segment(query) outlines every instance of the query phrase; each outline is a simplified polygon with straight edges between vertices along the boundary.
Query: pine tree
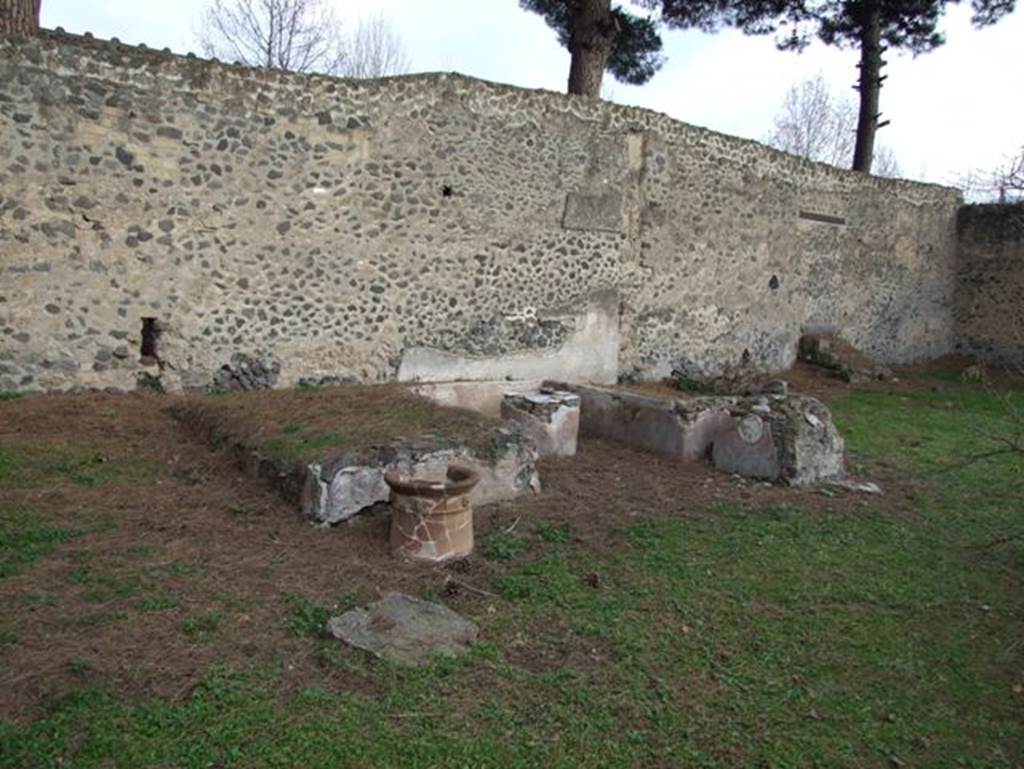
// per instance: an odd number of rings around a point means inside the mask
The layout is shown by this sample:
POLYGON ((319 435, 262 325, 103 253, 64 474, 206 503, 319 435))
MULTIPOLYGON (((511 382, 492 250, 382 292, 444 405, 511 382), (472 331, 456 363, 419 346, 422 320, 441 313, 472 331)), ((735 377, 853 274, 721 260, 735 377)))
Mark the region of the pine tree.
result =
POLYGON ((542 15, 549 26, 557 32, 560 43, 571 52, 571 63, 568 83, 568 93, 595 97, 599 95, 604 72, 608 69, 617 80, 632 84, 641 84, 648 81, 658 70, 662 63, 661 51, 662 42, 652 19, 632 14, 618 6, 613 8, 610 0, 519 0, 522 8, 542 15))
MULTIPOLYGON (((871 171, 876 132, 889 121, 879 121, 880 88, 887 77, 881 73, 886 63, 882 55, 889 49, 902 49, 917 54, 929 52, 945 42, 943 34, 938 29, 938 23, 947 6, 961 0, 820 0, 816 2, 796 2, 788 4, 780 26, 790 25, 790 33, 780 41, 780 48, 802 50, 814 35, 826 44, 860 49, 858 92, 860 99, 853 164, 853 169, 865 173, 871 171)), ((977 28, 994 23, 1014 9, 1015 0, 972 0, 973 22, 977 28)))
POLYGON ((619 81, 636 85, 646 83, 659 70, 664 60, 660 54, 662 43, 658 30, 660 24, 679 29, 695 28, 710 32, 724 26, 734 26, 749 32, 761 32, 771 30, 770 21, 801 0, 630 0, 631 5, 650 14, 645 16, 633 13, 610 0, 520 0, 521 8, 540 14, 557 33, 561 44, 569 50, 571 58, 568 93, 598 97, 604 72, 608 71, 619 81))

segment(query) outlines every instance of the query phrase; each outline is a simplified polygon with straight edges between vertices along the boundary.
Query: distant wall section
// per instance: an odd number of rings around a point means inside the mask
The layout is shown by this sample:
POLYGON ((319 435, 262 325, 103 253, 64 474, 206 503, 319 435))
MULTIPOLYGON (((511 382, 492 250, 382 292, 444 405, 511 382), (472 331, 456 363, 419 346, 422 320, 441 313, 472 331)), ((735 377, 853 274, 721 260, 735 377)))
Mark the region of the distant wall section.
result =
POLYGON ((975 205, 962 207, 958 219, 960 259, 956 313, 958 339, 957 347, 960 351, 995 363, 1024 366, 1024 202, 1013 205, 975 205))

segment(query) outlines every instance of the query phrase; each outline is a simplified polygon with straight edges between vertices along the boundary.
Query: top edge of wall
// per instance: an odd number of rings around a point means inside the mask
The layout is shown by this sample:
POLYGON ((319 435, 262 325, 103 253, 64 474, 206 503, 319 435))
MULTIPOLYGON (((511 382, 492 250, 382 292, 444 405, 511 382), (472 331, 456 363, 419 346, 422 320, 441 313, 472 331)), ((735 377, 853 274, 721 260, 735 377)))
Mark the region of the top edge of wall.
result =
POLYGON ((542 89, 531 89, 474 77, 455 72, 426 72, 365 79, 345 78, 331 75, 302 73, 257 67, 205 58, 193 53, 179 54, 167 48, 160 49, 123 43, 118 38, 104 39, 95 37, 91 33, 75 34, 58 27, 54 30, 42 29, 35 36, 0 38, 0 60, 21 53, 33 64, 44 64, 31 52, 58 51, 67 54, 70 47, 81 58, 98 60, 113 66, 158 70, 163 67, 185 68, 196 75, 200 71, 282 86, 311 83, 339 86, 354 90, 377 88, 393 83, 412 84, 424 83, 455 84, 505 94, 538 98, 583 120, 606 123, 613 118, 626 120, 628 130, 640 131, 657 127, 669 136, 682 134, 701 135, 741 146, 754 146, 773 156, 781 163, 803 165, 869 187, 896 189, 929 189, 946 191, 959 204, 963 199, 962 191, 954 187, 928 182, 867 175, 791 154, 754 140, 736 136, 682 121, 655 110, 542 89))

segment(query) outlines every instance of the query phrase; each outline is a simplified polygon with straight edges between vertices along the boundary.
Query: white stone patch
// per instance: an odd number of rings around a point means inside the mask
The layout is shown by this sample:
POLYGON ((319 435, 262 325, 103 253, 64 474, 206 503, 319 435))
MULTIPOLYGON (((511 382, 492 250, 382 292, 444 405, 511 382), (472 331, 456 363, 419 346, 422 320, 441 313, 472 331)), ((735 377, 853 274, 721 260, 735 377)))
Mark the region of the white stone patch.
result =
POLYGON ((574 320, 575 327, 563 344, 555 349, 518 352, 486 358, 455 354, 434 348, 418 347, 406 349, 399 367, 398 382, 432 382, 470 380, 522 379, 549 379, 611 383, 617 382, 620 339, 617 302, 593 301, 574 320))
POLYGON ((762 419, 755 415, 751 414, 746 416, 739 421, 737 425, 737 432, 740 438, 745 442, 750 444, 754 444, 761 440, 764 433, 764 423, 762 419))

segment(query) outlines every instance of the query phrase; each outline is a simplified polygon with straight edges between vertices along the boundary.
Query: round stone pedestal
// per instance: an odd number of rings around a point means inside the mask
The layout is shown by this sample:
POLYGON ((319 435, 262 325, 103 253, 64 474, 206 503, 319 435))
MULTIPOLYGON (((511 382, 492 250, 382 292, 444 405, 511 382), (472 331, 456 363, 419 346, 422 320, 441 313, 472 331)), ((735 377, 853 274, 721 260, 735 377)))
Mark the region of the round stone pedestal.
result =
POLYGON ((474 547, 472 509, 468 495, 481 478, 475 469, 467 466, 452 464, 448 466, 445 480, 402 479, 394 469, 385 473, 385 480, 390 489, 390 502, 392 513, 390 540, 392 553, 398 556, 428 561, 441 561, 449 558, 469 555, 474 547))

